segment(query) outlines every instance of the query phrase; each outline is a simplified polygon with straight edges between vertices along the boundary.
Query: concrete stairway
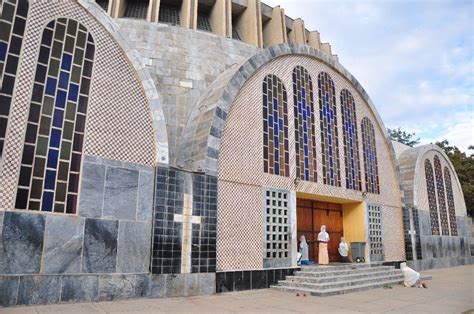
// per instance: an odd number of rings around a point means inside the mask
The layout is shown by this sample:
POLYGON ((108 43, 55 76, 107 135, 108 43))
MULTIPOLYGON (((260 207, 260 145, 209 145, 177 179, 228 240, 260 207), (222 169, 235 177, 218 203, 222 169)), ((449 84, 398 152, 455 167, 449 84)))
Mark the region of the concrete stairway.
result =
POLYGON ((403 282, 403 275, 401 271, 391 266, 384 266, 380 263, 375 263, 371 264, 340 264, 336 266, 304 266, 292 276, 287 276, 285 280, 277 282, 279 284, 271 287, 283 291, 300 292, 307 293, 316 296, 327 296, 347 293, 365 290, 398 284, 403 282))

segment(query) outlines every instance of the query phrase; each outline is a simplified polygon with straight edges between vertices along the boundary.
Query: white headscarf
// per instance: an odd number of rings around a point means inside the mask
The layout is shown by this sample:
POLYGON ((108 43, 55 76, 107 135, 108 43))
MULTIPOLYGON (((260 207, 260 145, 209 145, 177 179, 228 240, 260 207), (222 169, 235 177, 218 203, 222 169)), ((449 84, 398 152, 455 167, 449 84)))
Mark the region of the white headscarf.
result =
POLYGON ((345 241, 344 237, 341 237, 341 241, 339 245, 338 251, 340 255, 345 257, 349 255, 348 254, 349 250, 348 245, 345 241))
POLYGON ((404 277, 404 285, 408 287, 410 287, 414 286, 420 277, 420 273, 417 272, 407 266, 406 263, 401 263, 400 265, 400 269, 402 270, 404 277))
POLYGON ((308 260, 309 258, 308 249, 308 245, 307 243, 304 235, 303 234, 300 238, 300 252, 302 256, 301 257, 302 260, 308 260))
POLYGON ((329 235, 326 231, 326 226, 324 225, 322 225, 320 231, 320 233, 318 235, 318 241, 325 241, 325 242, 329 241, 329 235))

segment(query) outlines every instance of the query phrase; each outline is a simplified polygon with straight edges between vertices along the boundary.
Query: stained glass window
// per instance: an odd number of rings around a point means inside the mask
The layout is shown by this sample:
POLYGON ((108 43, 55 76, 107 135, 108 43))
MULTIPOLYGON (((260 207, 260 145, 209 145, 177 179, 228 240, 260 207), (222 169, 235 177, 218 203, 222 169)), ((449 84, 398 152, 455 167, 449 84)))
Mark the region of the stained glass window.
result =
POLYGON ((83 140, 95 48, 92 36, 84 26, 72 19, 60 18, 49 23, 43 31, 30 106, 22 158, 16 202, 16 209, 22 209, 75 213, 76 208, 83 140))
POLYGON ((308 181, 316 182, 317 178, 316 157, 316 146, 315 133, 314 110, 313 84, 311 77, 306 69, 301 66, 296 66, 293 71, 294 114, 295 132, 296 166, 296 177, 308 181))
POLYGON ((444 167, 444 177, 446 188, 446 194, 448 207, 449 221, 450 228, 452 237, 453 236, 457 236, 458 234, 457 229, 457 225, 454 200, 452 185, 451 176, 448 167, 444 167))
POLYGON ((318 76, 318 88, 320 115, 321 148, 323 180, 324 184, 339 186, 341 185, 340 178, 339 144, 338 139, 337 117, 336 98, 334 83, 329 74, 325 72, 321 72, 318 76))
POLYGON ((378 164, 376 148, 375 134, 374 127, 371 121, 367 117, 363 117, 361 124, 362 134, 363 150, 364 164, 365 176, 366 192, 373 193, 380 194, 378 171, 378 164))
POLYGON ((425 174, 427 190, 428 200, 430 213, 431 229, 433 235, 440 235, 439 228, 438 213, 435 186, 434 180, 433 169, 430 159, 425 159, 425 174))
POLYGON ((0 1, 0 158, 2 157, 8 121, 14 88, 18 65, 20 60, 20 56, 28 9, 28 0, 12 0, 10 1, 0 1))
POLYGON ((289 177, 289 152, 288 129, 287 98, 287 93, 283 84, 279 78, 274 75, 267 75, 263 82, 263 120, 264 134, 263 138, 264 144, 264 171, 271 174, 285 176, 289 177))
POLYGON ((436 183, 438 203, 439 208, 440 216, 441 229, 442 235, 449 235, 449 229, 447 212, 445 196, 444 183, 442 169, 439 157, 435 154, 434 160, 434 164, 436 183))
POLYGON ((360 191, 362 190, 361 183, 361 175, 359 154, 358 145, 358 136, 355 101, 351 93, 347 89, 343 89, 340 94, 342 121, 342 125, 344 144, 344 155, 346 178, 346 188, 360 191))

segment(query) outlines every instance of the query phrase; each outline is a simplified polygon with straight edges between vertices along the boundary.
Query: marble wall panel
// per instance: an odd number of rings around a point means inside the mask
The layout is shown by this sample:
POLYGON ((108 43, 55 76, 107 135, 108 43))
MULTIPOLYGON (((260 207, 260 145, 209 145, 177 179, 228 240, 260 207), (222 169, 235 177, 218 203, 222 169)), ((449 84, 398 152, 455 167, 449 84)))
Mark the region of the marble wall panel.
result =
POLYGON ((149 271, 151 246, 151 224, 139 222, 119 221, 119 236, 117 256, 117 272, 122 273, 143 273, 149 271))
POLYGON ((112 167, 108 167, 106 173, 106 179, 104 197, 104 203, 103 214, 105 218, 135 220, 136 218, 137 199, 138 187, 138 178, 139 174, 138 171, 134 170, 112 167))
POLYGON ((63 277, 62 283, 61 294, 61 302, 95 302, 99 300, 99 277, 96 275, 82 275, 80 276, 67 276, 63 277))
POLYGON ((61 280, 60 276, 39 275, 41 276, 25 276, 20 278, 17 303, 22 305, 45 304, 57 303, 60 300, 61 280))
POLYGON ((86 219, 85 227, 83 255, 82 258, 82 271, 86 273, 106 273, 115 272, 116 268, 117 247, 118 225, 118 221, 108 220, 86 219))
POLYGON ((80 273, 81 269, 81 261, 82 247, 84 232, 84 219, 76 216, 65 216, 47 215, 44 243, 43 258, 41 273, 80 273))

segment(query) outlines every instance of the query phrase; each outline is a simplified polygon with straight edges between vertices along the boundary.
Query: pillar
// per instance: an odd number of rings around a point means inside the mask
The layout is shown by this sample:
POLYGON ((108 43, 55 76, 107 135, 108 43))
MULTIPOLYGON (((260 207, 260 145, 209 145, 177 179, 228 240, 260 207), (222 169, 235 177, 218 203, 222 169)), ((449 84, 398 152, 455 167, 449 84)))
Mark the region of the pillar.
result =
POLYGON ((198 0, 183 0, 181 7, 181 26, 185 28, 194 29, 198 28, 197 27, 197 14, 198 0))
POLYGON ((288 42, 288 38, 287 38, 285 18, 284 9, 280 8, 280 6, 278 6, 274 8, 273 7, 271 19, 263 26, 263 37, 264 47, 268 47, 279 44, 288 42))
POLYGON ((214 5, 210 13, 210 23, 214 34, 225 37, 232 37, 231 30, 231 0, 216 0, 214 5))
POLYGON ((259 0, 248 0, 247 7, 238 18, 237 22, 235 24, 240 35, 243 41, 260 48, 263 47, 262 21, 261 16, 261 6, 259 0))
POLYGON ((300 18, 293 20, 293 27, 289 34, 289 41, 293 43, 307 44, 306 43, 306 38, 304 22, 301 18, 300 18))

